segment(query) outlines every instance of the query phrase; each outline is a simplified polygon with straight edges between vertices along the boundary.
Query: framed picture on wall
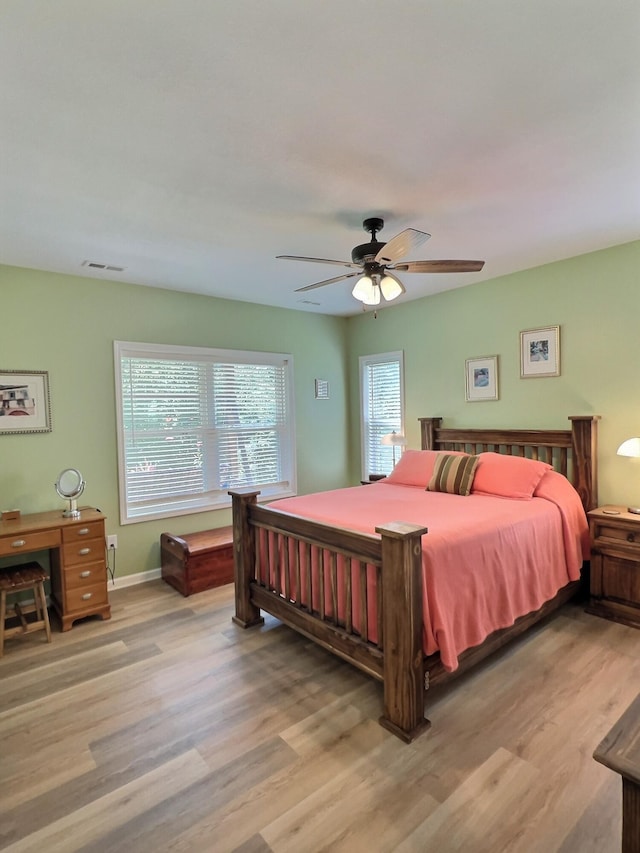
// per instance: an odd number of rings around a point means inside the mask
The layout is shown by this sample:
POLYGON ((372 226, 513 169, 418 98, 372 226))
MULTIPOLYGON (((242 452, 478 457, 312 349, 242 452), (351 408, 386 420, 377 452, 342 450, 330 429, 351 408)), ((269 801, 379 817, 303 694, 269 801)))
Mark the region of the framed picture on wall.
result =
POLYGON ((465 359, 466 373, 466 401, 470 402, 492 400, 498 400, 498 356, 490 356, 465 359))
POLYGON ((542 328, 522 331, 520 335, 521 365, 521 378, 551 377, 560 375, 560 345, 559 326, 550 326, 542 328))
POLYGON ((48 376, 47 371, 34 371, 0 370, 0 435, 51 432, 51 421, 48 376))
POLYGON ((329 399, 329 381, 322 379, 315 379, 315 399, 329 399))

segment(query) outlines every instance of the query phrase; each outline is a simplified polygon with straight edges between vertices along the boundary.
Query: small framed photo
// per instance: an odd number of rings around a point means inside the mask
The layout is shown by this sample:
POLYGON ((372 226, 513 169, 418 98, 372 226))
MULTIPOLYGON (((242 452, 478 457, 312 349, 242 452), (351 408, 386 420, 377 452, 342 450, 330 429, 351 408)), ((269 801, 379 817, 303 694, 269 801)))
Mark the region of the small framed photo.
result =
POLYGON ((47 371, 34 371, 0 370, 0 435, 51 432, 51 420, 48 375, 47 371))
POLYGON ((493 400, 498 400, 498 356, 489 356, 487 357, 470 358, 465 360, 466 372, 466 401, 471 402, 493 400))
POLYGON ((550 326, 542 328, 522 331, 520 335, 521 363, 521 378, 551 377, 560 375, 560 326, 550 326))
POLYGON ((322 379, 315 379, 315 399, 329 399, 329 381, 322 379))

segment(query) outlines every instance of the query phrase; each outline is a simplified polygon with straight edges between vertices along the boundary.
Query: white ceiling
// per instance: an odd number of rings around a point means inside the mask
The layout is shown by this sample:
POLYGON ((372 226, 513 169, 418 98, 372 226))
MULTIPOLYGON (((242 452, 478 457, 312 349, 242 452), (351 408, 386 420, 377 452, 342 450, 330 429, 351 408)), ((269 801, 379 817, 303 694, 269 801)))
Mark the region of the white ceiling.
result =
POLYGON ((352 247, 369 239, 360 225, 365 216, 384 216, 383 242, 410 225, 433 234, 414 259, 455 258, 487 260, 483 272, 453 275, 400 275, 408 289, 403 301, 639 238, 640 232, 640 2, 629 0, 145 0, 3 0, 0 4, 0 263, 137 283, 336 315, 358 313, 348 280, 300 295, 295 288, 348 271, 339 267, 275 260, 277 253, 349 260, 352 247), (122 274, 87 271, 84 260, 126 267, 122 274))

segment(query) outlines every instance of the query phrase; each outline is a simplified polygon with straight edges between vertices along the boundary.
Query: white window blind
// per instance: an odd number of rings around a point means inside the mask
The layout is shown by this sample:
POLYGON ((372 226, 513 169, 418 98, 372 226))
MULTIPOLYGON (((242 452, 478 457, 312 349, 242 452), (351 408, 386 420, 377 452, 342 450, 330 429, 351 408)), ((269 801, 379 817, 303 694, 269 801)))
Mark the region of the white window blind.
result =
MULTIPOLYGON (((389 474, 393 467, 393 447, 381 444, 382 436, 392 432, 403 433, 404 413, 403 373, 403 352, 394 352, 360 357, 361 401, 362 443, 362 476, 364 480, 371 474, 389 474)), ((396 448, 396 461, 399 456, 396 448)))
POLYGON ((181 514, 229 505, 228 489, 247 486, 261 490, 261 497, 272 498, 295 494, 295 447, 292 398, 293 394, 292 359, 287 355, 115 342, 121 511, 121 523, 181 514))

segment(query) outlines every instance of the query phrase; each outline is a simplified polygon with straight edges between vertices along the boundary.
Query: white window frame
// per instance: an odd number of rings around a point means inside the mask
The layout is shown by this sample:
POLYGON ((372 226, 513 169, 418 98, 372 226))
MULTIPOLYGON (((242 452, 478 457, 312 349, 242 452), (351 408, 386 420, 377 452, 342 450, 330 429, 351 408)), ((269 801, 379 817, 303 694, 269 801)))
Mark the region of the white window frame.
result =
MULTIPOLYGON (((258 500, 262 501, 291 496, 297 494, 294 382, 293 358, 291 354, 274 353, 114 341, 115 393, 116 401, 120 520, 122 525, 229 507, 232 503, 227 488, 218 488, 187 496, 165 497, 153 505, 147 504, 143 507, 134 507, 127 499, 122 363, 125 358, 141 358, 176 361, 233 364, 273 365, 284 367, 284 399, 285 413, 284 423, 278 427, 281 471, 280 483, 266 483, 254 484, 261 493, 258 500)), ((212 416, 210 411, 206 431, 215 433, 212 416)))
MULTIPOLYGON (((359 356, 361 434, 361 479, 366 480, 370 474, 389 474, 393 466, 393 448, 389 447, 381 451, 382 455, 389 457, 388 463, 382 471, 372 471, 369 455, 371 423, 371 393, 369 380, 370 368, 378 364, 397 362, 399 369, 399 400, 400 406, 399 419, 385 427, 386 432, 395 431, 404 435, 405 402, 404 385, 404 352, 400 350, 391 352, 359 356)), ((396 450, 396 463, 399 459, 400 451, 396 450)))

